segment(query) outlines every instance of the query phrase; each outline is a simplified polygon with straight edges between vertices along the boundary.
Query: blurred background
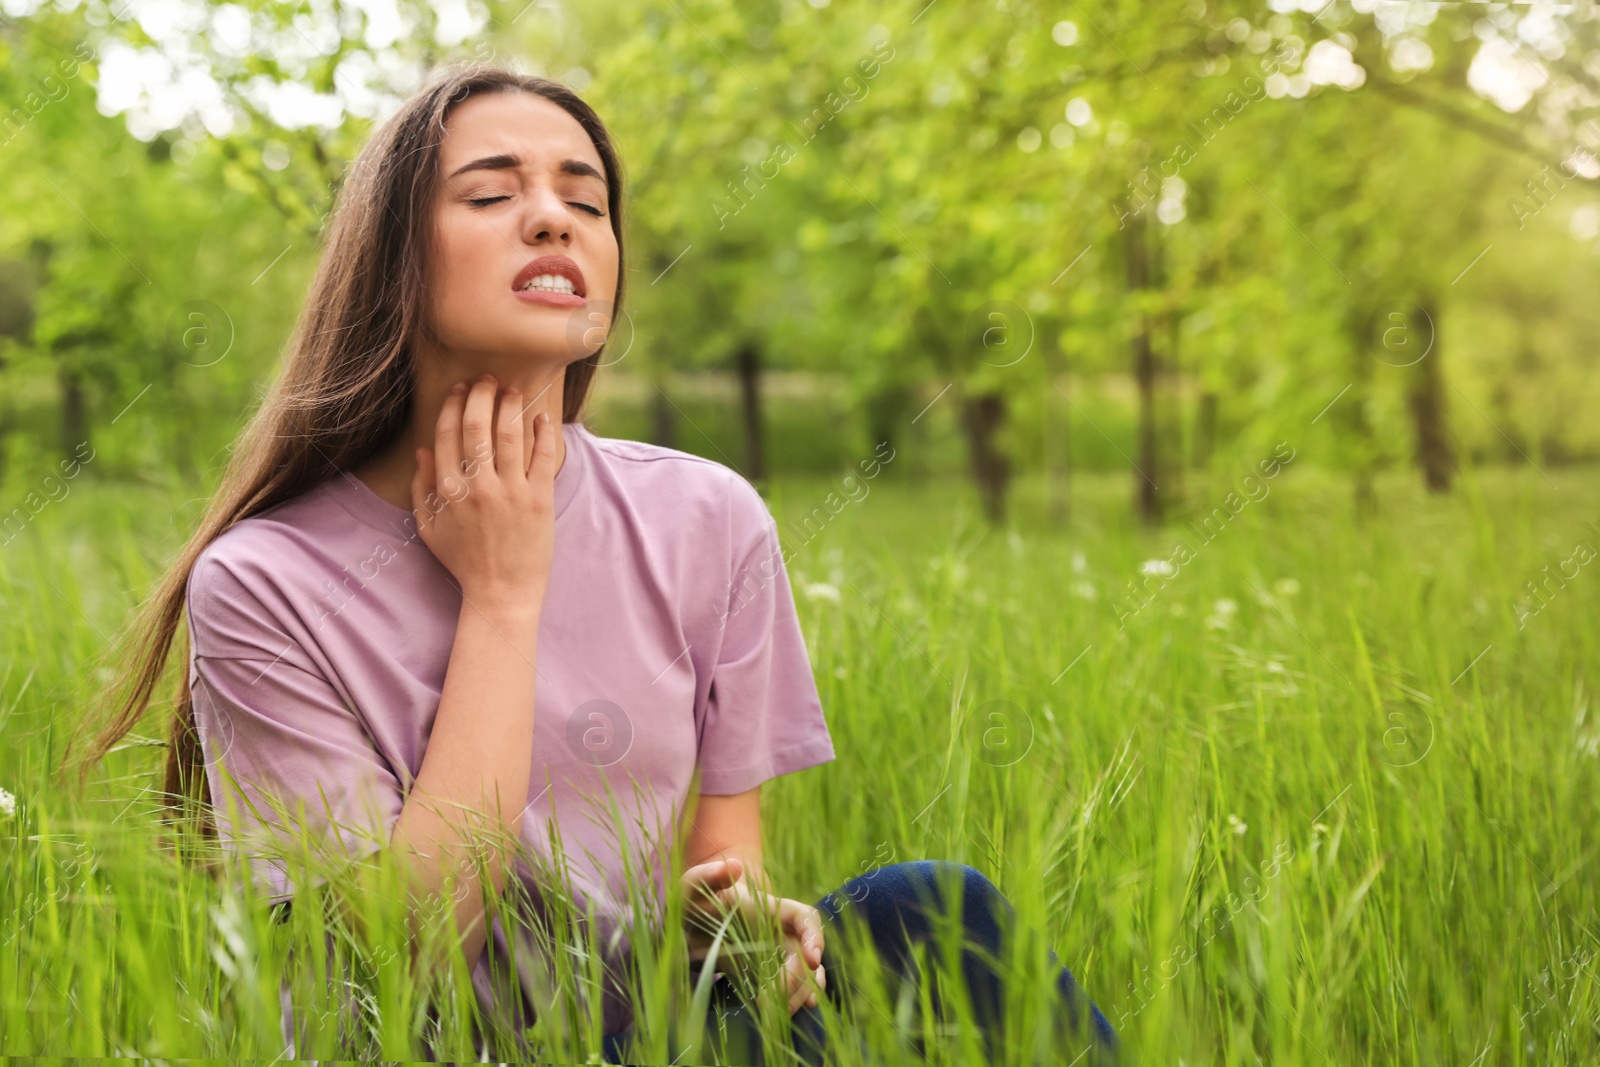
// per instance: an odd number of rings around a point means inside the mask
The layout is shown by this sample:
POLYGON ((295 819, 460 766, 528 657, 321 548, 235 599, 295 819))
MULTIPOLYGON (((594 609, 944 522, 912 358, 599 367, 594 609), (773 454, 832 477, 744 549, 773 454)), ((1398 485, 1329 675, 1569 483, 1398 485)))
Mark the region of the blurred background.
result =
POLYGON ((1183 512, 1189 472, 1255 460, 1293 431, 1298 463, 1340 471, 1361 506, 1376 507, 1375 474, 1405 468, 1431 490, 1448 492, 1462 462, 1546 471, 1600 454, 1591 341, 1600 322, 1600 133, 1598 25, 1591 7, 1398 3, 910 3, 891 9, 817 0, 752 3, 202 3, 197 0, 5 1, 0 79, 0 463, 8 500, 25 495, 60 458, 94 456, 88 477, 204 487, 278 360, 319 252, 319 234, 348 162, 369 132, 433 65, 460 57, 500 60, 565 81, 594 104, 617 135, 631 189, 629 306, 594 394, 593 427, 714 457, 753 478, 847 468, 881 441, 908 445, 904 477, 948 480, 1000 521, 1018 488, 1055 520, 1070 514, 1078 474, 1119 473, 1131 512, 1151 521, 1183 512))
MULTIPOLYGON (((837 761, 764 787, 768 869, 793 897, 812 900, 877 863, 935 856, 979 866, 1040 926, 1125 1039, 1135 1063, 1600 1063, 1600 719, 1593 675, 1600 658, 1600 374, 1600 18, 1592 5, 1035 0, 658 0, 210 3, 193 0, 0 0, 0 883, 0 1038, 7 1053, 260 1058, 281 1050, 269 930, 164 846, 162 776, 179 656, 148 718, 107 756, 84 799, 58 787, 66 735, 94 718, 129 620, 195 529, 237 434, 281 364, 347 164, 372 130, 438 63, 491 59, 564 81, 596 106, 617 139, 628 181, 629 288, 587 415, 597 434, 656 442, 726 463, 760 485, 777 519, 837 761)), ((371 1049, 414 1059, 415 1021, 391 1009, 371 1049)))

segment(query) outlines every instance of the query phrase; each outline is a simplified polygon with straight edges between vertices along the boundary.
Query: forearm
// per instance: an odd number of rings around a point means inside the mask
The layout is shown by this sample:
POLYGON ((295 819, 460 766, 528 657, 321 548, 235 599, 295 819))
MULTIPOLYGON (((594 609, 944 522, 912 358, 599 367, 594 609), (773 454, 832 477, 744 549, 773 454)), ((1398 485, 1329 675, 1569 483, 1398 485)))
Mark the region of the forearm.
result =
POLYGON ((740 859, 745 872, 744 878, 753 885, 765 880, 760 815, 760 786, 739 794, 727 795, 706 795, 695 791, 685 812, 683 828, 687 835, 685 847, 685 869, 717 859, 740 859))
POLYGON ((524 603, 463 605, 436 717, 417 777, 392 833, 390 848, 404 858, 424 901, 431 903, 447 891, 446 878, 455 873, 454 912, 468 966, 476 962, 488 938, 480 871, 472 844, 483 842, 483 865, 495 898, 504 891, 509 863, 506 853, 518 844, 530 783, 533 743, 536 643, 539 620, 539 597, 528 597, 524 603))

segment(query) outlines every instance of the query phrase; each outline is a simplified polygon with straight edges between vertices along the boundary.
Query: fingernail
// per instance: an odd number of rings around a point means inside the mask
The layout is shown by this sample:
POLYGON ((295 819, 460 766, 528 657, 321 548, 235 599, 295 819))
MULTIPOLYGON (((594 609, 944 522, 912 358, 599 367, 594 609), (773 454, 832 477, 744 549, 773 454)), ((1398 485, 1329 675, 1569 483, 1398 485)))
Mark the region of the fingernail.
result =
POLYGON ((492 383, 496 381, 495 377, 492 373, 486 372, 479 377, 478 381, 492 383))
POLYGON ((450 391, 453 394, 459 395, 467 390, 467 386, 465 382, 457 382, 452 387, 450 391))

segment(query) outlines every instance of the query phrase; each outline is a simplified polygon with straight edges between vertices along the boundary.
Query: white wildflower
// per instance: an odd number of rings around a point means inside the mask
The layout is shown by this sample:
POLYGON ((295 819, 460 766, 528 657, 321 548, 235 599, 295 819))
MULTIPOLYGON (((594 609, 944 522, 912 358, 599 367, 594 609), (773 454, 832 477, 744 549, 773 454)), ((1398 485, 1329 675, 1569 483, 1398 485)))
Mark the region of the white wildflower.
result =
POLYGON ((1087 562, 1085 554, 1080 550, 1075 550, 1072 555, 1071 564, 1073 572, 1081 574, 1087 572, 1087 562))
POLYGON ((1205 626, 1210 629, 1219 630, 1225 630, 1231 628, 1234 616, 1237 612, 1238 606, 1236 602, 1231 599, 1224 598, 1215 601, 1212 606, 1211 613, 1205 620, 1205 626))
POLYGON ((1070 590, 1073 595, 1085 600, 1094 600, 1097 596, 1097 589, 1093 583, 1085 580, 1072 582, 1070 590))
POLYGON ((839 588, 831 583, 815 582, 806 584, 803 588, 804 595, 811 600, 825 599, 838 604, 842 600, 839 588))
POLYGON ((1148 575, 1157 575, 1163 577, 1172 577, 1177 573, 1177 569, 1170 561, 1161 559, 1150 559, 1141 564, 1141 573, 1148 575))
POLYGON ((1234 814, 1230 813, 1228 816, 1228 824, 1231 831, 1236 834, 1241 835, 1245 834, 1248 828, 1246 823, 1241 820, 1234 814))
POLYGON ((14 795, 0 787, 0 818, 9 819, 14 816, 16 807, 16 799, 14 795))
POLYGON ((1288 597, 1296 595, 1300 590, 1300 584, 1295 578, 1280 578, 1274 584, 1274 590, 1279 596, 1288 597))

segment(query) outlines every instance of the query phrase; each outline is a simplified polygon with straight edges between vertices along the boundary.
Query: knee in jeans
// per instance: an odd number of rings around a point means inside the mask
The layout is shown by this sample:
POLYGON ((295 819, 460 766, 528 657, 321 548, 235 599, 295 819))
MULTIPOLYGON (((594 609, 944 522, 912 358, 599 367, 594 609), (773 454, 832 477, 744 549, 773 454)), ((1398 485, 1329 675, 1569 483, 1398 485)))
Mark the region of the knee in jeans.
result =
POLYGON ((1010 912, 1009 903, 986 875, 975 867, 958 861, 941 859, 923 859, 896 862, 873 869, 851 880, 822 901, 823 909, 834 915, 849 903, 859 912, 899 911, 908 905, 936 906, 947 903, 952 889, 957 893, 964 909, 980 908, 986 911, 1010 912))
POLYGON ((970 899, 974 897, 985 898, 999 895, 998 889, 982 871, 968 864, 953 860, 931 859, 910 862, 904 866, 916 868, 916 873, 924 882, 937 886, 941 892, 951 885, 959 886, 965 898, 970 899))
POLYGON ((922 859, 893 864, 903 876, 921 883, 943 887, 953 883, 965 887, 971 886, 975 880, 986 883, 988 879, 977 869, 959 861, 940 859, 922 859))

